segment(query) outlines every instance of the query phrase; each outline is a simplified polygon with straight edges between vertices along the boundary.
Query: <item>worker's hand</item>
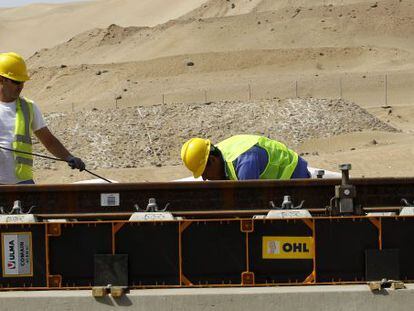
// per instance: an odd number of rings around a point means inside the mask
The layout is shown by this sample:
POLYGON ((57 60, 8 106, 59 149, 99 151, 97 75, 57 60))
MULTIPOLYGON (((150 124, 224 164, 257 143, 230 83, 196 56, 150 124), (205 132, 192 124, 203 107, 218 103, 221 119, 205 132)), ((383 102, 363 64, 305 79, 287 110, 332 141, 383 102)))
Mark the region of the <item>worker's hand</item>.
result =
POLYGON ((85 164, 80 158, 72 156, 69 156, 66 160, 69 166, 73 169, 79 169, 81 171, 85 170, 85 164))

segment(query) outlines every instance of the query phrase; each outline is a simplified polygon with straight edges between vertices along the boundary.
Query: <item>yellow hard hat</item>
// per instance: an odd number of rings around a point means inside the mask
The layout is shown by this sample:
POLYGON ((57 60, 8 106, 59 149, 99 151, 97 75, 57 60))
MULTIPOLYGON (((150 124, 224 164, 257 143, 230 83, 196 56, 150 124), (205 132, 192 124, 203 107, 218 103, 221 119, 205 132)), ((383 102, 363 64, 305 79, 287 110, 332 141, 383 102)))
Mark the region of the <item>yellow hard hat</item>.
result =
POLYGON ((209 139, 196 138, 192 138, 183 145, 181 149, 181 158, 184 164, 193 174, 194 178, 200 177, 203 173, 205 169, 209 156, 211 143, 209 139))
POLYGON ((22 82, 26 81, 30 79, 28 75, 26 65, 24 60, 19 54, 12 52, 7 53, 0 53, 0 75, 9 79, 17 81, 22 82))

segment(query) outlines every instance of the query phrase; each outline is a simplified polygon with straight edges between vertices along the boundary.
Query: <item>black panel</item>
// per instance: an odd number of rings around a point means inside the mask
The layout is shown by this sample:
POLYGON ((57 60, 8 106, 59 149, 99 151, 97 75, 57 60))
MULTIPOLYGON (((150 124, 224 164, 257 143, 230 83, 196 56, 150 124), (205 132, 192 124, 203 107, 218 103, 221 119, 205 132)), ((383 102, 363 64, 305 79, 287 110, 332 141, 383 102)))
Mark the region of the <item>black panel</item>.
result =
POLYGON ((275 236, 298 237, 312 237, 312 231, 302 220, 255 220, 254 225, 254 232, 249 234, 249 244, 250 270, 255 273, 255 281, 257 284, 274 283, 288 283, 303 282, 313 269, 313 259, 262 259, 263 236, 275 236))
POLYGON ((134 222, 132 223, 127 223, 120 229, 116 235, 116 253, 128 254, 129 258, 128 271, 129 269, 129 285, 179 285, 179 243, 178 222, 162 222, 144 223, 134 222))
POLYGON ((194 284, 241 284, 241 273, 246 270, 246 255, 245 234, 240 231, 240 221, 220 221, 216 222, 208 221, 193 222, 182 234, 182 254, 183 274, 194 284))
POLYGON ((7 265, 7 258, 4 258, 4 246, 1 244, 2 252, 0 271, 0 287, 46 287, 46 268, 45 245, 45 226, 41 224, 24 224, 20 225, 14 224, 9 224, 7 225, 0 225, 0 233, 24 233, 31 232, 32 238, 32 266, 33 277, 3 277, 3 260, 5 260, 7 265))
POLYGON ((112 227, 110 223, 95 224, 62 224, 60 237, 50 237, 49 243, 50 251, 50 275, 62 275, 62 286, 74 287, 79 286, 91 286, 94 281, 94 258, 95 254, 112 254, 112 227))
POLYGON ((367 219, 340 219, 316 219, 315 224, 316 230, 317 282, 352 281, 361 281, 365 280, 365 249, 378 249, 378 229, 367 219))
POLYGON ((414 218, 406 217, 399 218, 382 218, 382 240, 384 249, 399 249, 399 263, 401 280, 414 280, 414 267, 413 263, 414 253, 414 218))
POLYGON ((398 250, 392 249, 387 249, 385 250, 366 250, 366 281, 379 281, 383 279, 392 280, 400 280, 399 267, 399 261, 398 250))
POLYGON ((110 284, 114 286, 128 286, 128 255, 124 254, 111 255, 105 254, 98 254, 94 256, 95 269, 95 273, 94 286, 106 286, 110 284))

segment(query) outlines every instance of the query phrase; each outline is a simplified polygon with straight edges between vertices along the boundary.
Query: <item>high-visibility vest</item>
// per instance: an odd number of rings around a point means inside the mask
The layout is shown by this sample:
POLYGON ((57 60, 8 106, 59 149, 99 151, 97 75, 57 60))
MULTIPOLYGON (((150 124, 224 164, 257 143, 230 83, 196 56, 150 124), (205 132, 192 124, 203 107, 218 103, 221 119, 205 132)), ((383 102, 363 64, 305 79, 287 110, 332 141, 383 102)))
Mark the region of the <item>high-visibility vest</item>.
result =
MULTIPOLYGON (((22 97, 19 97, 16 102, 16 116, 15 123, 14 140, 12 144, 13 149, 22 151, 32 153, 32 142, 31 138, 32 132, 31 126, 33 119, 33 107, 32 102, 22 97)), ((33 157, 30 155, 14 152, 15 166, 15 173, 17 178, 22 181, 27 180, 33 179, 33 173, 32 169, 33 165, 33 157)))
POLYGON ((297 153, 289 149, 283 144, 274 140, 272 140, 266 137, 253 135, 235 135, 217 144, 216 146, 221 152, 225 163, 225 167, 228 177, 232 180, 238 180, 234 165, 234 161, 242 154, 247 151, 252 147, 256 145, 266 150, 268 157, 268 162, 264 170, 259 177, 261 179, 290 179, 298 163, 298 157, 297 153))

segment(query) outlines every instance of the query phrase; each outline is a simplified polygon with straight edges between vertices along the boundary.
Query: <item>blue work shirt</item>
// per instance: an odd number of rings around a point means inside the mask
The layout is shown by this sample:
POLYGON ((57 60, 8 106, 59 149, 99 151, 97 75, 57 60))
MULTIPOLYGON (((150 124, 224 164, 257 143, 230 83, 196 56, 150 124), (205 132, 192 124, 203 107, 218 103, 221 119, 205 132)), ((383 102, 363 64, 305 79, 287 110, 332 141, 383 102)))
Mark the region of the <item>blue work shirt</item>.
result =
MULTIPOLYGON (((237 176, 239 180, 258 179, 265 169, 267 165, 268 161, 268 155, 265 149, 262 148, 255 145, 251 148, 242 154, 233 162, 237 176)), ((298 163, 290 179, 299 178, 310 178, 310 174, 307 168, 307 163, 304 159, 299 156, 298 159, 298 163)))

